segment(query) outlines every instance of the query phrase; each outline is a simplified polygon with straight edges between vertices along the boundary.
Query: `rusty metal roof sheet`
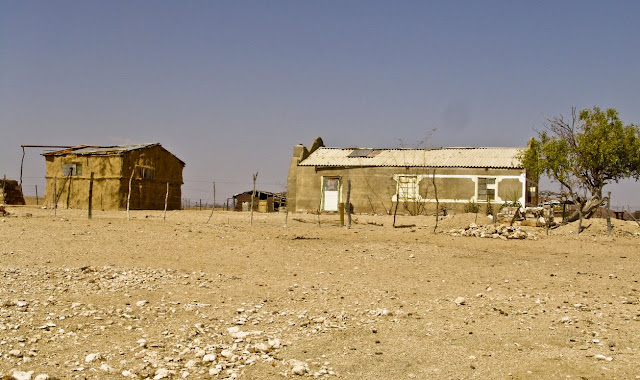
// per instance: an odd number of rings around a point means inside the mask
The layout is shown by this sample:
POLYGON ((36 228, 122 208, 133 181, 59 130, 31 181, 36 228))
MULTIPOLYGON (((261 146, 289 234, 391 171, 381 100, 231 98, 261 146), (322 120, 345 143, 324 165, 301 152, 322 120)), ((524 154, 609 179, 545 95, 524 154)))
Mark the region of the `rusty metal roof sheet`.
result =
POLYGON ((129 151, 146 148, 161 144, 157 143, 146 143, 144 144, 123 145, 111 146, 80 145, 61 150, 44 153, 43 156, 56 156, 69 154, 88 155, 107 155, 118 154, 129 151))
POLYGON ((406 167, 495 168, 519 169, 523 167, 517 157, 524 148, 492 148, 488 147, 468 148, 398 149, 370 149, 371 153, 363 155, 366 150, 362 148, 330 148, 322 147, 313 152, 305 159, 298 164, 302 166, 333 167, 358 167, 369 166, 406 167), (357 154, 351 154, 357 150, 357 154))
MULTIPOLYGON (((81 145, 61 150, 44 153, 41 155, 46 156, 63 156, 68 154, 85 155, 120 155, 130 151, 158 146, 163 147, 158 143, 145 143, 141 144, 122 145, 110 146, 81 145)), ((176 157, 184 166, 185 162, 176 157)))

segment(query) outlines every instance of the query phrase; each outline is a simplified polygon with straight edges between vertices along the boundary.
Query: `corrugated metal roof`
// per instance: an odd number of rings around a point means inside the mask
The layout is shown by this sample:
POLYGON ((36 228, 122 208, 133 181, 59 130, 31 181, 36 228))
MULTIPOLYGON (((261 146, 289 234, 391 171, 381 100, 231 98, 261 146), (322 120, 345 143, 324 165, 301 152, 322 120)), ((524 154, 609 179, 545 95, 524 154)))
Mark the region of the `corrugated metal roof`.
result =
MULTIPOLYGON (((127 152, 135 150, 148 148, 156 146, 162 146, 158 143, 144 143, 142 144, 119 145, 113 146, 105 146, 83 145, 73 147, 67 149, 44 153, 41 155, 46 156, 63 156, 68 154, 85 155, 94 155, 98 156, 103 155, 120 155, 127 152)), ((184 165, 186 164, 174 155, 169 152, 184 165)))
POLYGON ((372 153, 366 156, 354 157, 348 157, 355 150, 362 151, 363 148, 323 148, 316 149, 309 157, 299 163, 300 166, 337 167, 352 167, 375 166, 398 167, 447 167, 470 168, 523 168, 517 156, 525 148, 452 148, 420 149, 372 149, 372 153))
POLYGON ((161 144, 157 143, 145 143, 143 144, 120 145, 114 146, 104 146, 82 145, 62 150, 45 153, 42 155, 47 156, 54 156, 70 154, 71 153, 81 155, 99 155, 103 154, 108 155, 113 154, 117 154, 129 151, 146 148, 161 144))

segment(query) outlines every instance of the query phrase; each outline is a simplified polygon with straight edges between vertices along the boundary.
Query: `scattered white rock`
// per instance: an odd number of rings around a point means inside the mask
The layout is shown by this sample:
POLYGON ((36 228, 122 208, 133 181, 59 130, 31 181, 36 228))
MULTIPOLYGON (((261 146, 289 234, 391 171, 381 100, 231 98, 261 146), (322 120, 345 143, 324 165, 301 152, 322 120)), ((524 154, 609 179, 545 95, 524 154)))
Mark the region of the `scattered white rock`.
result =
POLYGON ((92 354, 88 354, 85 358, 85 363, 91 363, 97 360, 101 360, 102 358, 101 354, 99 353, 90 353, 92 354))
POLYGON ((207 354, 203 356, 203 362, 214 362, 216 361, 217 355, 215 354, 207 354))
POLYGON ((33 375, 34 371, 14 371, 12 374, 13 379, 16 380, 31 380, 33 375))

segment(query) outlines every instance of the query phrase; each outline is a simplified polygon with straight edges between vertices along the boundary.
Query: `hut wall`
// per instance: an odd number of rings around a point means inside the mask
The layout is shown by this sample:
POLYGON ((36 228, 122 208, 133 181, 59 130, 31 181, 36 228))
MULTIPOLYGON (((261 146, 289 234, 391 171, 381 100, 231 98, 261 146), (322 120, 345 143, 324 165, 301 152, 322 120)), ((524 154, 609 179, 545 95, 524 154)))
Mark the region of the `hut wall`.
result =
POLYGON ((122 165, 122 156, 82 156, 71 154, 63 156, 46 156, 46 187, 44 204, 48 207, 54 207, 54 178, 56 187, 58 208, 88 208, 89 187, 91 172, 94 172, 92 203, 93 209, 121 209, 124 204, 124 197, 120 190, 120 169, 122 165), (67 165, 75 165, 75 174, 71 176, 64 175, 63 170, 67 165))

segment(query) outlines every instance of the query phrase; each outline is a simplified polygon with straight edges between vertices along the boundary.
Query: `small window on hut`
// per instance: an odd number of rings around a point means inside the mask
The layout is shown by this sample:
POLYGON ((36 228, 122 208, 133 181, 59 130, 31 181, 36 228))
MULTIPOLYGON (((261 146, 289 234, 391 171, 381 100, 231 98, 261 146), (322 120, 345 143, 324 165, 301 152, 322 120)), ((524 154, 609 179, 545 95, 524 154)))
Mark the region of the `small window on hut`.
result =
POLYGON ((62 172, 63 176, 78 176, 82 175, 82 164, 78 163, 73 163, 71 164, 63 164, 62 167, 62 172))
POLYGON ((153 168, 144 167, 140 167, 140 175, 142 179, 152 180, 155 179, 155 169, 153 168))
POLYGON ((494 178, 478 177, 478 193, 477 200, 481 202, 484 201, 491 201, 495 200, 496 190, 496 179, 494 178))

